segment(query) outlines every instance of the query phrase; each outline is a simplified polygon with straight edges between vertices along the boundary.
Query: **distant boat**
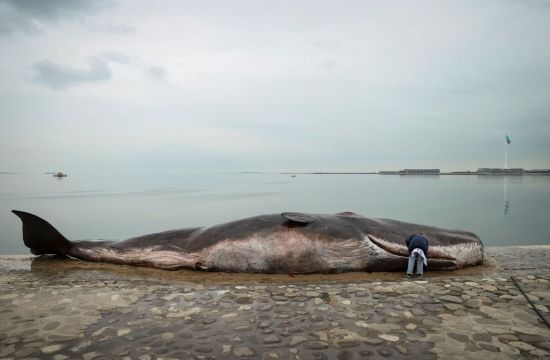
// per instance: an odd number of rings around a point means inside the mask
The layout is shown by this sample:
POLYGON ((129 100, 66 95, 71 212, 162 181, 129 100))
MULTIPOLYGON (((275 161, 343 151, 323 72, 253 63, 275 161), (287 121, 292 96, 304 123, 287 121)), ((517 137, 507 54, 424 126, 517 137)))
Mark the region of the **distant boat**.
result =
POLYGON ((295 178, 297 176, 295 175, 291 175, 291 178, 295 178))
POLYGON ((53 176, 54 177, 60 178, 65 177, 69 176, 68 175, 61 172, 56 172, 58 173, 54 173, 53 176))

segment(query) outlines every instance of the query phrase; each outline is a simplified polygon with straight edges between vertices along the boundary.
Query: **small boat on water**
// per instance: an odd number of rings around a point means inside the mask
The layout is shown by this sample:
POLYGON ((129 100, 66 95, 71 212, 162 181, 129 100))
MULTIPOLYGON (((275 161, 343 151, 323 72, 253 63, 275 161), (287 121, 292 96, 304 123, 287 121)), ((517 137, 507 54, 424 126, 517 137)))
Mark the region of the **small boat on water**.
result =
POLYGON ((61 172, 56 172, 58 173, 54 173, 53 176, 54 177, 60 178, 65 177, 69 176, 68 175, 61 172))

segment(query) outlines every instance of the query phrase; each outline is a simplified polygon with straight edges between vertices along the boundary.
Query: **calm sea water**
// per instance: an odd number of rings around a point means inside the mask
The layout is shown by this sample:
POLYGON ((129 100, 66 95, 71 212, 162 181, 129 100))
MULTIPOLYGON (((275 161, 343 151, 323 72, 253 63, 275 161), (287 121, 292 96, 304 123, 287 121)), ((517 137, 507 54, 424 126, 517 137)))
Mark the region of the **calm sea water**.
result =
POLYGON ((295 178, 279 174, 228 174, 224 173, 180 174, 136 174, 89 174, 75 173, 66 178, 57 179, 45 174, 0 174, 0 254, 28 254, 28 249, 23 245, 20 220, 9 211, 15 209, 34 213, 46 219, 69 239, 124 239, 143 234, 179 228, 209 225, 254 215, 287 211, 326 213, 353 211, 369 217, 384 217, 454 229, 468 230, 478 234, 486 245, 550 244, 550 176, 410 176, 376 175, 299 175, 295 178))

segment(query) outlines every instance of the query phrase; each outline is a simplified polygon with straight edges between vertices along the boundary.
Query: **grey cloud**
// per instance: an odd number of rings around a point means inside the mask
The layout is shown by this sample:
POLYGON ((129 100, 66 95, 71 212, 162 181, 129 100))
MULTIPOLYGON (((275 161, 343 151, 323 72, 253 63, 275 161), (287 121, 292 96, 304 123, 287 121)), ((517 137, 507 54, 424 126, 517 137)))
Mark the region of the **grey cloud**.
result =
POLYGON ((149 67, 148 70, 149 75, 150 75, 156 79, 160 80, 164 80, 166 75, 166 70, 162 67, 154 65, 149 67))
POLYGON ((108 62, 112 62, 123 65, 127 65, 132 63, 133 61, 131 57, 116 51, 103 51, 101 54, 101 58, 106 61, 108 62))
POLYGON ((21 16, 16 9, 5 1, 0 0, 0 35, 6 35, 12 33, 17 29, 25 33, 36 33, 38 30, 37 24, 29 17, 21 16))
POLYGON ((60 18, 94 14, 112 5, 112 1, 105 0, 101 1, 75 0, 2 0, 2 2, 9 4, 20 13, 31 17, 44 20, 55 21, 59 20, 60 18))
POLYGON ((96 14, 107 8, 111 7, 115 4, 110 0, 86 1, 88 0, 0 0, 0 35, 4 35, 19 31, 26 33, 38 33, 41 28, 41 23, 47 23, 56 22, 63 19, 74 18, 80 19, 90 15, 96 14))
POLYGON ((56 64, 48 60, 35 63, 32 67, 35 73, 32 81, 37 84, 56 90, 62 90, 69 87, 86 83, 90 83, 104 81, 111 78, 111 72, 108 64, 104 61, 95 57, 88 58, 88 68, 76 68, 69 66, 56 64))
POLYGON ((29 20, 24 18, 18 17, 12 17, 8 16, 4 13, 0 12, 0 36, 5 35, 11 34, 17 30, 29 34, 39 33, 39 29, 36 24, 29 20))
POLYGON ((138 57, 132 57, 128 55, 115 51, 103 51, 100 55, 101 59, 109 63, 114 63, 120 65, 125 65, 129 66, 138 71, 140 71, 147 77, 156 81, 164 82, 166 79, 167 72, 165 68, 161 66, 148 64, 138 57))

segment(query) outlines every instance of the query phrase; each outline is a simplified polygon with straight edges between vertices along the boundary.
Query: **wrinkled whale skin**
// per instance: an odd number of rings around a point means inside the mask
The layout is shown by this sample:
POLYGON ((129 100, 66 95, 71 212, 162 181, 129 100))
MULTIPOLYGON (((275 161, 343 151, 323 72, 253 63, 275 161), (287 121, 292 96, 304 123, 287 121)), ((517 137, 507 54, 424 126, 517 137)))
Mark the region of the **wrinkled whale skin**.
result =
POLYGON ((320 214, 287 213, 255 216, 206 228, 192 228, 162 232, 136 237, 123 241, 69 241, 50 224, 37 216, 29 213, 12 210, 23 222, 23 240, 33 254, 58 254, 82 260, 151 267, 172 270, 183 268, 233 272, 278 273, 334 273, 352 271, 402 271, 406 268, 408 255, 404 240, 413 233, 423 232, 429 238, 428 269, 437 270, 451 270, 482 264, 484 255, 483 244, 474 233, 457 230, 450 230, 387 219, 367 218, 351 212, 345 212, 331 215, 320 214))

